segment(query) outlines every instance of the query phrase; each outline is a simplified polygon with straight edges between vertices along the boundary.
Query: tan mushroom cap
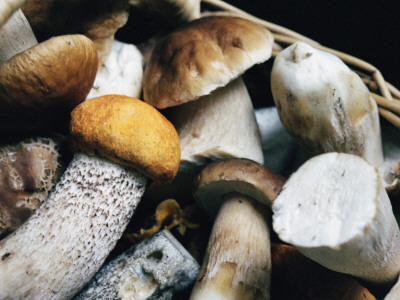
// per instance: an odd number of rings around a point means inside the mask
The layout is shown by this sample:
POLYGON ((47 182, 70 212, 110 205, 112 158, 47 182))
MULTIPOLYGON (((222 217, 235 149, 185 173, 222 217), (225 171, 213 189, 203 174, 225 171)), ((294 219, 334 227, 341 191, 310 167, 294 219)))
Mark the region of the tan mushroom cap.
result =
POLYGON ((71 114, 70 130, 72 139, 75 146, 91 154, 97 153, 114 161, 139 170, 157 184, 169 183, 175 176, 178 170, 180 159, 179 137, 174 127, 164 116, 153 107, 140 100, 126 96, 118 95, 107 95, 87 100, 76 107, 71 114))
POLYGON ((194 20, 170 33, 157 44, 145 69, 143 85, 144 91, 144 100, 155 107, 164 108, 195 100, 228 83, 239 76, 254 64, 261 63, 270 58, 272 50, 273 36, 266 28, 247 20, 237 17, 222 16, 218 17, 206 17, 194 20))
POLYGON ((253 198, 264 205, 271 206, 273 201, 278 195, 285 183, 285 179, 262 165, 249 159, 239 158, 215 162, 204 168, 196 178, 194 184, 194 196, 199 205, 201 206, 213 215, 217 213, 221 204, 223 196, 232 192, 237 192, 244 194, 253 198))
POLYGON ((61 115, 67 115, 78 104, 83 101, 90 90, 94 81, 97 70, 98 58, 93 42, 83 35, 66 35, 52 38, 13 57, 0 67, 0 131, 8 130, 17 131, 46 128, 61 115))

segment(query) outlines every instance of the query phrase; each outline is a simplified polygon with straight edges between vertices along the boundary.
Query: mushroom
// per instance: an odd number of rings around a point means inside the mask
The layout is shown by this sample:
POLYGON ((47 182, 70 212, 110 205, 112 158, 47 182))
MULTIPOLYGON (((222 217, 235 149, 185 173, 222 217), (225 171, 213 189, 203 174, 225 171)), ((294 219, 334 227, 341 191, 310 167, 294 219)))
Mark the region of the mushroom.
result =
POLYGON ((271 251, 272 263, 271 298, 278 299, 327 300, 376 300, 369 290, 363 286, 351 276, 345 274, 334 272, 325 268, 301 254, 298 250, 291 246, 282 244, 277 244, 272 247, 271 251))
POLYGON ((70 130, 74 148, 87 151, 77 151, 55 188, 46 201, 22 226, 0 242, 0 298, 16 298, 57 299, 70 298, 80 290, 100 268, 122 234, 134 211, 144 191, 148 177, 155 184, 164 184, 170 182, 177 172, 180 153, 178 135, 169 121, 152 107, 140 100, 124 96, 109 95, 88 100, 77 106, 71 114, 70 130))
POLYGON ((92 41, 83 35, 66 35, 52 38, 33 47, 15 56, 0 66, 0 134, 22 131, 30 131, 60 126, 64 124, 71 110, 78 104, 84 100, 92 85, 96 75, 98 62, 97 53, 92 41))
POLYGON ((0 239, 4 237, 16 229, 41 205, 55 185, 62 173, 64 168, 64 164, 61 158, 60 150, 64 139, 60 136, 39 137, 25 139, 16 144, 15 143, 3 145, 0 149, 0 194, 2 195, 0 199, 0 239))
POLYGON ((160 109, 181 104, 198 99, 200 97, 208 94, 217 88, 225 85, 242 74, 249 68, 255 64, 261 63, 270 58, 272 50, 273 36, 266 28, 250 21, 237 17, 204 17, 193 21, 176 29, 158 42, 153 51, 144 73, 143 90, 144 101, 160 109))
POLYGON ((195 20, 175 30, 157 43, 144 72, 143 86, 144 100, 160 109, 172 106, 166 113, 178 132, 182 151, 180 171, 173 184, 165 188, 167 191, 154 191, 153 195, 160 195, 164 198, 170 197, 183 199, 191 197, 190 184, 201 167, 213 160, 224 158, 243 157, 262 163, 264 160, 261 148, 259 133, 250 96, 240 75, 256 63, 260 63, 270 58, 272 49, 272 34, 263 27, 249 21, 235 17, 208 17, 195 20))
POLYGON ((109 262, 100 269, 84 289, 74 298, 75 300, 96 299, 171 299, 179 292, 188 288, 194 281, 199 270, 199 266, 197 262, 168 230, 163 230, 134 245, 120 255, 109 262))
POLYGON ((273 228, 281 240, 294 246, 302 253, 311 259, 332 270, 352 275, 377 284, 389 284, 393 282, 400 272, 400 231, 392 211, 392 207, 378 170, 365 160, 353 154, 339 153, 332 152, 316 156, 310 159, 297 170, 288 180, 273 204, 273 228))
POLYGON ((205 256, 193 290, 190 299, 269 299, 271 263, 270 250, 270 238, 268 222, 268 211, 266 205, 271 203, 277 197, 284 180, 260 164, 246 159, 234 159, 210 164, 196 177, 194 196, 197 202, 213 215, 219 210, 213 226, 205 256))
POLYGON ((128 0, 107 0, 103 1, 91 0, 74 1, 60 0, 32 0, 22 7, 24 13, 39 41, 43 41, 55 36, 70 34, 82 34, 88 37, 94 42, 99 58, 99 67, 106 61, 111 49, 115 34, 118 29, 126 24, 129 14, 128 12, 129 6, 128 0))
POLYGON ((339 58, 329 53, 315 49, 303 42, 296 42, 278 54, 274 62, 271 74, 271 87, 274 101, 278 110, 282 123, 288 131, 311 155, 315 155, 327 152, 341 152, 359 155, 378 168, 383 162, 379 116, 376 103, 371 97, 367 88, 359 76, 348 68, 339 58))

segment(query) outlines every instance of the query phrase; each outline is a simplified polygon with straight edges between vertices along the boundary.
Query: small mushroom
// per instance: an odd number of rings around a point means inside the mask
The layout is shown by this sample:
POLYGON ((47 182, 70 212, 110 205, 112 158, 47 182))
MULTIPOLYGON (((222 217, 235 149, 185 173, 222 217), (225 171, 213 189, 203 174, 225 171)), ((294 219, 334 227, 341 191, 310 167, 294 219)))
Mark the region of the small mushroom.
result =
POLYGON ((274 101, 278 110, 282 123, 288 131, 306 151, 313 155, 329 152, 341 152, 359 155, 378 168, 383 162, 383 158, 379 117, 377 105, 370 95, 368 89, 358 75, 352 71, 337 57, 329 53, 315 49, 303 42, 297 42, 279 53, 274 62, 271 74, 271 87, 274 101))
POLYGON ((204 260, 191 295, 190 299, 269 299, 270 287, 271 257, 270 252, 270 237, 268 221, 268 210, 265 204, 271 203, 276 197, 283 183, 283 179, 256 162, 243 159, 234 159, 210 164, 196 178, 194 196, 197 202, 213 215, 219 210, 213 226, 204 260))
POLYGON ((74 109, 71 115, 70 131, 75 149, 83 149, 88 152, 77 151, 54 190, 43 205, 17 230, 0 242, 0 298, 64 299, 70 298, 80 290, 99 269, 123 232, 141 198, 148 178, 159 184, 171 182, 177 171, 180 153, 178 135, 169 121, 155 109, 142 101, 130 97, 115 95, 109 95, 88 100, 82 103, 74 109))
POLYGON ((390 284, 396 279, 400 271, 400 233, 398 225, 393 214, 392 207, 384 186, 383 181, 376 168, 366 161, 358 156, 351 154, 331 152, 313 157, 300 167, 288 180, 273 204, 273 228, 281 240, 294 246, 302 253, 311 259, 332 270, 352 275, 377 284, 390 284))
POLYGON ((71 110, 78 104, 83 101, 90 90, 96 75, 98 62, 97 53, 91 40, 82 35, 67 35, 52 38, 14 56, 0 67, 0 134, 9 134, 13 132, 31 131, 42 129, 48 129, 63 126, 71 110))
POLYGON ((200 97, 208 94, 217 88, 225 85, 242 74, 249 68, 255 64, 261 63, 270 58, 272 50, 273 36, 266 28, 240 17, 204 17, 193 21, 176 29, 158 42, 153 51, 144 73, 143 90, 144 101, 160 109, 181 104, 186 102, 195 100, 200 97))
POLYGON ((43 137, 27 138, 16 144, 8 144, 0 147, 0 235, 0 239, 17 229, 44 201, 49 193, 54 187, 63 171, 64 164, 59 151, 63 142, 63 138, 56 136, 54 137, 43 137))

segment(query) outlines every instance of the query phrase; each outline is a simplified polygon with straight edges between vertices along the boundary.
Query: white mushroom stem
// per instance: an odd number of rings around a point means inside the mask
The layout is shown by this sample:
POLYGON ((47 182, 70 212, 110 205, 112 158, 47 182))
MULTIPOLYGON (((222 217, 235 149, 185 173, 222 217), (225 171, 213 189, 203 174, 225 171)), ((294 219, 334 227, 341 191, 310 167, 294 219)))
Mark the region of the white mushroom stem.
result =
POLYGON ((144 63, 142 54, 135 45, 128 44, 115 40, 114 40, 111 47, 111 51, 104 64, 101 65, 97 72, 93 87, 86 98, 88 99, 108 94, 117 94, 124 95, 136 98, 139 98, 142 90, 143 68, 144 63))
POLYGON ((381 178, 377 169, 358 156, 341 153, 329 153, 314 157, 301 166, 288 180, 273 204, 273 228, 282 240, 295 246, 298 250, 311 259, 332 270, 352 275, 376 283, 390 283, 396 279, 400 271, 400 231, 392 211, 392 207, 381 178))
POLYGON ((297 42, 281 52, 275 59, 271 74, 271 85, 273 97, 283 125, 308 152, 314 155, 329 152, 343 152, 359 155, 378 168, 383 162, 379 117, 376 103, 370 96, 368 89, 358 75, 352 71, 337 57, 329 53, 315 49, 305 43, 297 42))
POLYGON ((27 2, 30 0, 2 0, 0 3, 0 27, 10 18, 13 13, 21 7, 27 2))
POLYGON ((4 25, 0 27, 0 65, 4 63, 9 60, 13 56, 26 50, 38 44, 38 42, 33 32, 31 27, 28 22, 21 9, 19 9, 15 12, 14 12, 4 25))
POLYGON ((197 100, 173 107, 169 118, 175 127, 179 135, 181 150, 181 164, 190 165, 202 165, 214 159, 241 157, 253 160, 262 164, 264 160, 261 146, 259 129, 257 124, 253 107, 251 100, 243 80, 240 77, 224 87, 217 89, 211 95, 204 96, 197 100))
POLYGON ((60 180, 54 191, 36 213, 15 232, 0 242, 0 299, 65 299, 70 298, 85 285, 101 266, 121 235, 132 215, 144 191, 146 180, 145 176, 138 172, 121 166, 106 159, 81 153, 77 153, 60 180))
POLYGON ((235 193, 227 194, 214 223, 204 260, 191 295, 190 300, 239 299, 243 300, 254 299, 269 299, 271 262, 270 257, 270 240, 267 217, 267 208, 263 206, 250 197, 235 193))

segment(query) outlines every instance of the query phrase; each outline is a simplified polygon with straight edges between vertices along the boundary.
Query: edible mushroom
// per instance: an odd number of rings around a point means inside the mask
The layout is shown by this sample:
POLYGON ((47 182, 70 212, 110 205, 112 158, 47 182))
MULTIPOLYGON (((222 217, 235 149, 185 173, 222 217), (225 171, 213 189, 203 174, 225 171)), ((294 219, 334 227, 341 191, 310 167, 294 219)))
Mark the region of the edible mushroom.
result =
POLYGON ((137 99, 116 95, 109 95, 88 100, 82 103, 72 111, 70 125, 71 137, 76 149, 83 149, 88 152, 77 151, 57 185, 44 204, 17 230, 0 242, 0 298, 16 298, 59 299, 70 298, 82 288, 99 269, 123 232, 141 198, 148 178, 159 184, 171 182, 178 169, 180 151, 177 133, 169 121, 155 109, 142 101, 137 99))
POLYGON ((247 20, 237 17, 221 16, 223 17, 205 17, 195 20, 176 29, 159 41, 153 50, 149 61, 144 72, 143 91, 144 100, 150 104, 160 109, 181 104, 186 102, 195 100, 228 83, 238 77, 253 65, 264 62, 271 56, 273 39, 271 32, 262 26, 247 20))
POLYGON ((21 131, 29 131, 37 129, 48 129, 55 124, 62 126, 63 122, 67 119, 70 112, 75 106, 84 100, 92 85, 97 71, 98 58, 93 42, 83 35, 66 35, 52 38, 16 55, 0 66, 0 134, 21 131))
POLYGON ((283 183, 283 179, 256 162, 243 159, 232 159, 211 164, 205 168, 196 179, 194 195, 196 201, 204 207, 213 215, 219 207, 218 214, 214 223, 203 262, 190 298, 193 299, 269 299, 270 287, 271 258, 270 253, 270 239, 267 204, 271 203, 276 197, 283 183))
POLYGON ((273 203, 273 228, 281 240, 296 247, 301 253, 331 270, 352 275, 377 284, 392 284, 400 272, 400 231, 392 210, 391 204, 378 170, 365 160, 353 154, 339 153, 332 152, 316 156, 310 159, 304 164, 288 179, 279 195, 273 203))
POLYGON ((296 42, 279 53, 275 59, 271 73, 271 87, 273 98, 279 113, 282 123, 288 131, 306 151, 313 155, 329 152, 341 152, 359 155, 378 168, 383 162, 383 157, 379 116, 376 102, 371 97, 368 89, 360 77, 347 66, 337 57, 324 51, 318 50, 303 42, 296 42))

